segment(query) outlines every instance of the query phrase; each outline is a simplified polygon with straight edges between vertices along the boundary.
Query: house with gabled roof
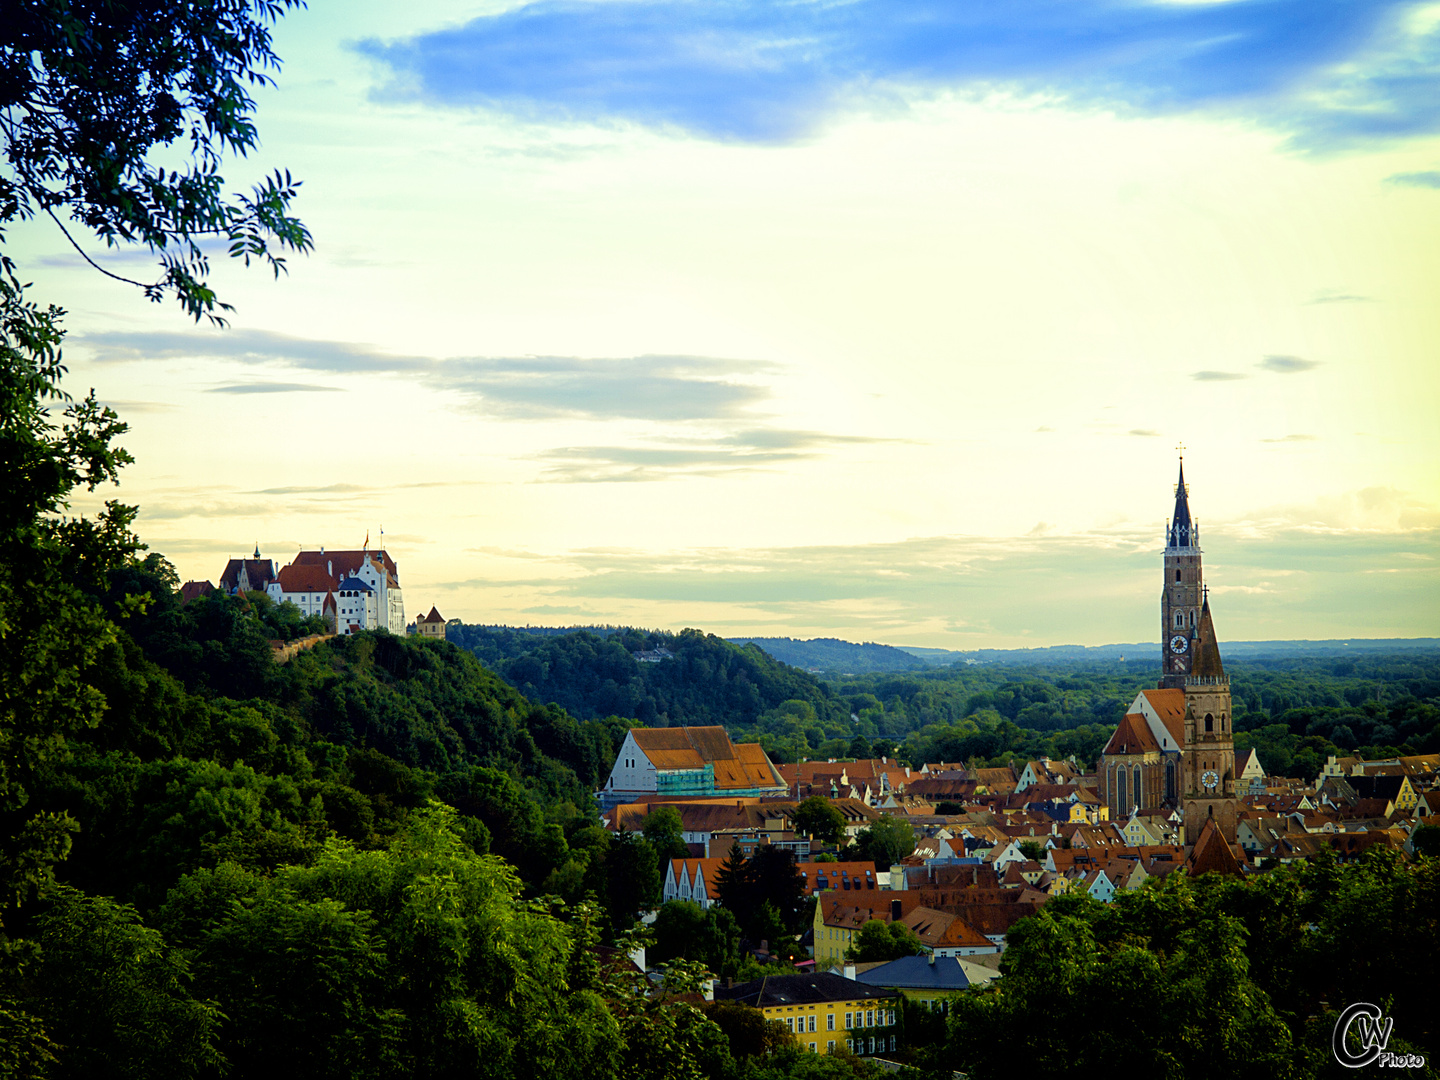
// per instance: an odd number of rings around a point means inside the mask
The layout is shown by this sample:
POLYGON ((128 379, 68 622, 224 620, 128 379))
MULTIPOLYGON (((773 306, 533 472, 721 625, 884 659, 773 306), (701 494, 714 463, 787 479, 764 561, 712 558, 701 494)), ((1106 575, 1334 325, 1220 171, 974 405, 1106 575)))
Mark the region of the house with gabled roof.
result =
POLYGON ((825 960, 840 961, 853 943, 855 936, 866 922, 875 920, 887 923, 901 921, 906 914, 922 906, 922 897, 918 892, 865 891, 847 893, 831 891, 818 894, 813 926, 814 958, 818 963, 825 960))
POLYGON ((446 636, 446 621, 433 604, 429 613, 422 618, 418 619, 415 625, 416 633, 422 637, 444 640, 446 636))
POLYGON ((605 786, 598 794, 602 810, 649 795, 686 796, 785 796, 786 784, 758 743, 733 743, 722 726, 667 728, 632 728, 627 734, 605 786))
POLYGON ((717 877, 724 858, 672 859, 667 866, 662 893, 663 901, 682 900, 694 902, 706 910, 719 900, 717 877))
POLYGON ((901 958, 876 966, 858 974, 857 980, 870 985, 885 987, 899 991, 905 998, 933 1011, 945 1011, 946 1000, 953 995, 969 989, 971 981, 960 961, 952 956, 931 953, 901 958))
POLYGON ((278 574, 277 565, 274 560, 262 557, 257 543, 253 556, 247 559, 230 559, 219 579, 219 588, 228 595, 235 595, 249 591, 265 591, 278 574))

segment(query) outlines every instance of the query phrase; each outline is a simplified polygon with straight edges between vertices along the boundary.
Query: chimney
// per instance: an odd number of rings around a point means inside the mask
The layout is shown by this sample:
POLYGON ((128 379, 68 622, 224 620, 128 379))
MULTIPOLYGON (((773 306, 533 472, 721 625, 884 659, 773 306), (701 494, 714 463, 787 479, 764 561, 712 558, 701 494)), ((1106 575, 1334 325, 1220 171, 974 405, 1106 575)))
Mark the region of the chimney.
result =
POLYGON ((845 978, 854 982, 856 975, 856 969, 854 964, 846 964, 843 969, 845 978))
POLYGON ((714 998, 714 991, 716 983, 716 979, 708 979, 703 984, 703 999, 708 1002, 713 1002, 714 998))
POLYGON ((892 922, 898 922, 902 917, 902 901, 894 898, 891 902, 891 918, 892 922))
POLYGON ((933 967, 935 964, 935 954, 932 950, 928 952, 928 960, 929 966, 933 967))

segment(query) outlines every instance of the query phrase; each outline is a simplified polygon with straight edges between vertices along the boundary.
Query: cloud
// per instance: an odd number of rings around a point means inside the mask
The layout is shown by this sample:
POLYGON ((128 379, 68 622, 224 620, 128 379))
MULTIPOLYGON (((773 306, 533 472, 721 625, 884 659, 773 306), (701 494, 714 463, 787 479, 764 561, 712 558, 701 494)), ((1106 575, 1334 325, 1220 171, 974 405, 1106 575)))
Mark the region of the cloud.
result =
MULTIPOLYGON (((701 627, 730 636, 770 632, 799 636, 839 636, 854 640, 909 640, 962 648, 1154 640, 1154 589, 1162 572, 1151 534, 1119 536, 928 537, 883 544, 756 549, 578 550, 553 555, 554 572, 536 564, 525 581, 507 577, 495 598, 517 594, 516 614, 533 611, 567 618, 572 607, 605 614, 596 621, 701 627), (1037 579, 1048 583, 1040 593, 1026 585, 1037 579)), ((1319 534, 1279 524, 1262 535, 1241 536, 1220 527, 1209 528, 1207 576, 1215 596, 1222 651, 1227 640, 1412 636, 1434 634, 1433 610, 1440 601, 1440 577, 1430 574, 1369 574, 1405 564, 1409 552, 1440 561, 1440 529, 1400 534, 1319 534)), ((497 586, 480 580, 474 587, 481 592, 497 586)))
POLYGON ((1316 441, 1316 436, 1305 434, 1290 434, 1285 436, 1277 438, 1267 438, 1259 440, 1263 443, 1275 444, 1276 443, 1290 443, 1316 441))
POLYGON ((301 392, 341 392, 341 388, 309 384, 278 382, 253 382, 255 383, 234 384, 209 388, 206 393, 245 394, 259 394, 301 392))
POLYGON ((999 90, 1086 106, 1153 115, 1205 110, 1256 119, 1313 147, 1434 132, 1440 125, 1440 27, 1419 17, 1423 0, 1231 0, 1225 3, 1142 3, 1129 0, 1017 0, 999 5, 976 0, 913 0, 903 5, 877 0, 824 3, 813 0, 538 0, 407 39, 362 42, 357 49, 386 66, 390 78, 377 97, 417 99, 442 106, 498 109, 528 119, 635 123, 723 140, 781 143, 805 137, 841 109, 934 92, 990 93, 999 90))
POLYGON ((1052 433, 1056 430, 1052 427, 1043 425, 1036 428, 1034 433, 1052 433))
POLYGON ((378 489, 356 485, 341 483, 337 483, 324 486, 291 486, 268 488, 252 492, 248 494, 271 495, 322 494, 347 494, 372 492, 378 489))
POLYGON ((1285 374, 1292 374, 1314 369, 1319 366, 1321 362, 1288 355, 1269 355, 1256 365, 1260 369, 1274 373, 1285 374))
POLYGON ((1228 381, 1245 379, 1250 376, 1244 373, 1216 370, 1203 370, 1192 373, 1192 379, 1199 381, 1228 381))
POLYGON ((1127 435, 1142 437, 1159 437, 1160 433, 1151 429, 1143 429, 1137 428, 1129 430, 1127 435))
POLYGON ((123 417, 129 414, 144 413, 157 413, 174 411, 178 406, 172 403, 141 400, 119 399, 98 399, 98 404, 111 409, 123 417))
POLYGON ((1435 189, 1440 189, 1440 171, 1423 171, 1395 174, 1386 178, 1386 182, 1394 185, 1435 189))
MULTIPOLYGON (((679 355, 653 355, 599 359, 547 356, 442 358, 388 354, 363 344, 303 339, 260 330, 237 330, 224 333, 176 333, 118 332, 86 335, 81 340, 103 362, 208 357, 329 375, 401 376, 466 401, 488 415, 520 419, 565 417, 662 421, 745 419, 771 396, 769 389, 750 380, 777 370, 775 365, 762 361, 679 355)), ((253 383, 245 386, 311 389, 296 383, 253 383)), ((216 392, 277 392, 223 387, 216 392)))
POLYGON ((1305 303, 1312 305, 1338 303, 1371 302, 1373 298, 1362 295, 1328 291, 1319 293, 1305 303))
POLYGON ((671 440, 663 444, 635 446, 596 446, 555 448, 534 456, 546 466, 543 478, 551 482, 580 483, 643 482, 670 479, 680 475, 707 476, 764 470, 783 463, 815 458, 836 446, 904 441, 854 436, 834 436, 816 432, 770 429, 755 429, 710 439, 671 440))

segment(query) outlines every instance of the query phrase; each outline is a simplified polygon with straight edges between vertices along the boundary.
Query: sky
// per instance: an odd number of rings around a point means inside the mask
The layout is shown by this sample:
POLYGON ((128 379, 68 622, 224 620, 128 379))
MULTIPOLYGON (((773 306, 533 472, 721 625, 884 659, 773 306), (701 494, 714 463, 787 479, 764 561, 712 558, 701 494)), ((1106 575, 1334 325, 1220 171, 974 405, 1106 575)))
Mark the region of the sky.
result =
MULTIPOLYGON (((121 499, 139 505, 138 532, 188 579, 216 580, 228 557, 383 544, 398 562, 407 612, 514 625, 617 624, 758 636, 827 637, 962 649, 1158 640, 1162 540, 1182 445, 1220 640, 1440 636, 1440 4, 1365 0, 1223 0, 1219 2, 746 0, 419 4, 315 0, 276 26, 277 84, 256 94, 260 148, 223 171, 234 187, 282 167, 304 182, 296 207, 316 242, 280 279, 218 259, 212 283, 236 309, 228 330, 208 328, 84 267, 54 227, 32 222, 9 235, 35 298, 67 307, 69 388, 94 389, 130 423, 121 499)), ((142 273, 154 256, 90 245, 96 260, 119 273, 142 273)))

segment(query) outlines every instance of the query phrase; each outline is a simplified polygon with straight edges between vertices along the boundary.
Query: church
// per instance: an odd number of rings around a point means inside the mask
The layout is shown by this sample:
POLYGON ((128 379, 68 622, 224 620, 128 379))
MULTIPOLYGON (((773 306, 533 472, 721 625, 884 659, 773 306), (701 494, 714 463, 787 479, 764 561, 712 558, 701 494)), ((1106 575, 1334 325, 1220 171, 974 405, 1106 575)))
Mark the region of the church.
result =
POLYGON ((1103 751, 1100 764, 1101 797, 1109 807, 1111 819, 1123 821, 1133 812, 1148 814, 1179 810, 1183 816, 1185 844, 1194 844, 1210 819, 1227 842, 1235 843, 1238 813, 1229 680, 1225 675, 1204 580, 1198 522, 1191 515, 1182 459, 1173 515, 1166 528, 1160 608, 1162 676, 1157 687, 1140 691, 1103 751))

